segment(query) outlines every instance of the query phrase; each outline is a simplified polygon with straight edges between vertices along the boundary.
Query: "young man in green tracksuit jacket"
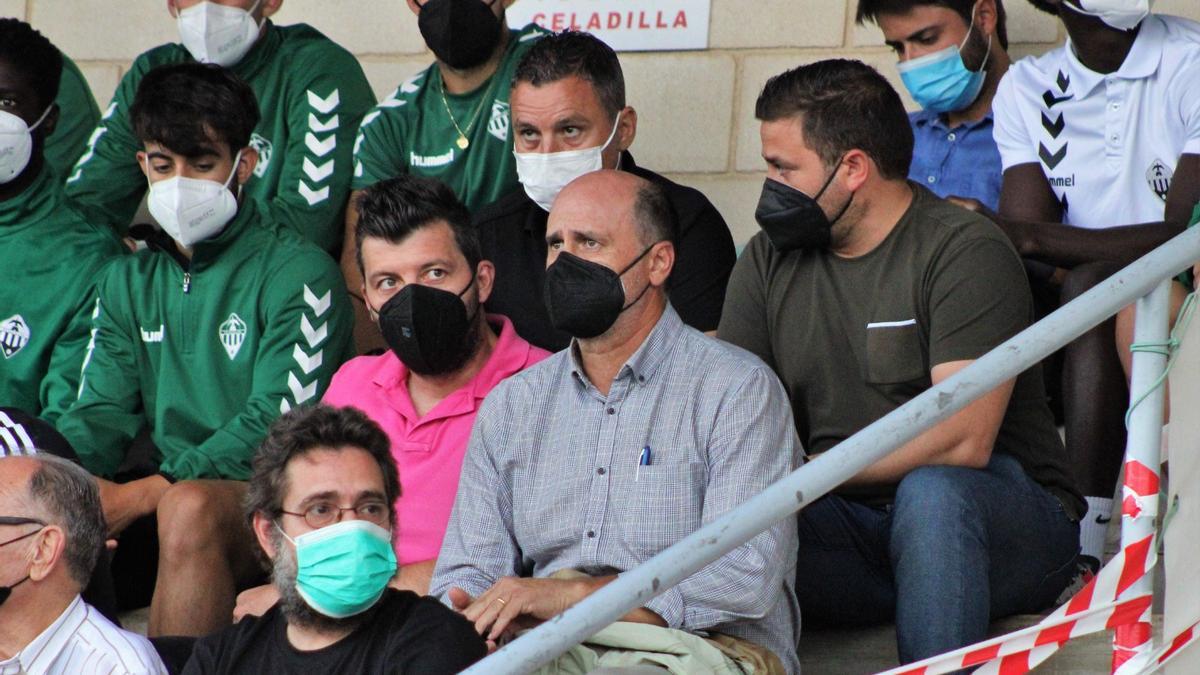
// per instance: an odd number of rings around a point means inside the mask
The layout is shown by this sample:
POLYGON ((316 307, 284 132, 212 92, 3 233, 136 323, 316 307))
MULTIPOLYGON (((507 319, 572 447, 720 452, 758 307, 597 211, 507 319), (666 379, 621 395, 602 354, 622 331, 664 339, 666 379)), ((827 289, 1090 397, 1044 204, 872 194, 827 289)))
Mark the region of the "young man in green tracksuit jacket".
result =
MULTIPOLYGON (((15 125, 14 133, 0 134, 0 407, 12 407, 53 422, 75 398, 85 349, 88 342, 97 275, 107 261, 126 251, 117 238, 106 228, 89 224, 78 212, 68 206, 59 179, 47 156, 49 143, 71 112, 54 105, 64 61, 55 47, 29 25, 16 19, 0 19, 0 122, 6 130, 15 125), (20 126, 35 128, 20 133, 20 126)), ((0 418, 0 435, 7 422, 0 418)))
POLYGON ((308 25, 277 26, 266 19, 279 9, 283 0, 241 0, 219 4, 191 0, 174 0, 170 5, 179 22, 182 44, 164 44, 140 55, 124 77, 93 136, 89 147, 66 180, 68 194, 90 213, 124 235, 147 188, 133 157, 140 147, 130 124, 130 105, 144 75, 157 66, 195 61, 211 62, 232 68, 254 90, 262 116, 250 142, 260 158, 245 188, 249 196, 265 201, 270 219, 292 229, 331 253, 341 242, 341 219, 351 180, 352 144, 360 118, 376 102, 361 67, 351 54, 308 25))
POLYGON ((153 577, 144 564, 158 562, 148 630, 153 635, 202 635, 228 624, 238 586, 259 581, 253 541, 240 509, 255 450, 275 417, 294 406, 318 402, 338 366, 350 355, 351 315, 344 283, 333 259, 276 222, 261 204, 242 192, 254 169, 257 154, 248 142, 258 117, 252 90, 226 68, 190 63, 159 68, 146 75, 131 108, 131 120, 145 150, 137 155, 151 185, 148 206, 171 240, 112 264, 98 285, 92 341, 85 362, 78 399, 56 425, 91 472, 105 480, 116 477, 136 436, 147 431, 158 473, 119 484, 101 479, 101 495, 111 531, 133 536, 122 536, 113 565, 119 599, 146 589, 129 588, 127 570, 140 569, 132 584, 149 584, 153 577), (160 553, 151 561, 156 535, 160 553))

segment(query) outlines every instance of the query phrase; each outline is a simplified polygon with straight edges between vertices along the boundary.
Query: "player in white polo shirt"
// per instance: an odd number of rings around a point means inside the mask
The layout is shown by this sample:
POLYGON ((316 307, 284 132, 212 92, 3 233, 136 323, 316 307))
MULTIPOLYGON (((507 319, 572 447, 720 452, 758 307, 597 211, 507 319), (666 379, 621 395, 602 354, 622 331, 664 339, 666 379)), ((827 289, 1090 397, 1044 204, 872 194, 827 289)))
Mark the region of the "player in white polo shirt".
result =
MULTIPOLYGON (((994 98, 995 137, 1004 169, 998 221, 1035 272, 1041 262, 1042 287, 1058 292, 1061 303, 1071 300, 1134 259, 1181 231, 1200 195, 1200 24, 1171 16, 1148 14, 1152 0, 1029 0, 1040 9, 1059 16, 1067 29, 1068 43, 1041 56, 1023 59, 1011 67, 994 98)), ((1110 319, 1065 348, 1063 396, 1068 448, 1090 508, 1081 525, 1082 560, 1094 571, 1102 554, 1104 530, 1112 516, 1112 495, 1124 448, 1123 414, 1127 398, 1110 319)))

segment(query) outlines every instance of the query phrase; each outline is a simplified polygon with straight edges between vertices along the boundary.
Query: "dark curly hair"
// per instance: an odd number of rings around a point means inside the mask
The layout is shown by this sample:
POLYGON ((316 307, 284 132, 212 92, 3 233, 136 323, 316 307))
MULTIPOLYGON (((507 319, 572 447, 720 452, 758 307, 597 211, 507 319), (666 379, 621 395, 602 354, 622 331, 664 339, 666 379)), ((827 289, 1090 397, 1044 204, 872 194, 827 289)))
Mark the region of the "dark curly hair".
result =
POLYGON ((358 448, 370 454, 378 464, 382 478, 390 522, 395 523, 395 501, 400 495, 398 471, 390 450, 390 440, 378 425, 356 408, 316 405, 296 408, 280 416, 269 430, 253 461, 253 469, 244 505, 246 519, 252 522, 255 514, 260 513, 273 520, 281 515, 283 498, 289 489, 286 470, 291 461, 319 449, 358 448))

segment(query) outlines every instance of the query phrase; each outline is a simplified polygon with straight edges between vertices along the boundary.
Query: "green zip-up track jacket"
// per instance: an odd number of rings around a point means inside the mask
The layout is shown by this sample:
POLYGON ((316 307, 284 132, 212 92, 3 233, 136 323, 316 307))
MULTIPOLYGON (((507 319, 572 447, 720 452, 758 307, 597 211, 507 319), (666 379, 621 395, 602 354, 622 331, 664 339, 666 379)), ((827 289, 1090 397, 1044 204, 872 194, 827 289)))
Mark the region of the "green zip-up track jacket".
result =
POLYGON ((318 402, 338 366, 352 354, 352 315, 340 270, 328 255, 262 216, 261 204, 245 202, 236 217, 218 237, 196 244, 189 266, 165 251, 145 251, 114 262, 100 282, 93 317, 92 341, 83 367, 79 398, 56 425, 92 473, 111 477, 119 467, 132 440, 147 425, 160 454, 160 471, 176 479, 248 479, 254 452, 272 421, 292 406, 318 402))
MULTIPOLYGON (((358 61, 348 52, 306 24, 279 27, 269 23, 266 32, 232 70, 252 87, 262 116, 250 142, 260 155, 253 177, 245 184, 245 193, 268 204, 270 220, 291 228, 329 252, 341 244, 342 216, 351 178, 353 142, 360 119, 376 102, 358 61)), ((155 67, 194 60, 181 44, 166 44, 139 55, 123 79, 90 140, 90 144, 67 179, 67 192, 90 216, 124 234, 147 188, 147 181, 138 166, 135 154, 142 148, 133 133, 129 112, 142 78, 155 67)))
POLYGON ((84 354, 89 341, 96 280, 106 263, 128 251, 108 228, 91 224, 67 204, 57 174, 47 163, 33 183, 20 194, 0 203, 0 406, 14 407, 52 422, 75 400, 84 354))

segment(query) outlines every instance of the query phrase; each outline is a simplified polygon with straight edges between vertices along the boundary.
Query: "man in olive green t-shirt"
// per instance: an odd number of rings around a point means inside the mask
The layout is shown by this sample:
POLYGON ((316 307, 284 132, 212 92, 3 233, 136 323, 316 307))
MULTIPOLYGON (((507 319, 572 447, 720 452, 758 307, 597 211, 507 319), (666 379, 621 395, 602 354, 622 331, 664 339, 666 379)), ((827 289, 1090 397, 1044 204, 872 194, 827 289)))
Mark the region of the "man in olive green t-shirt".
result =
MULTIPOLYGON (((761 356, 777 372, 789 393, 799 434, 811 457, 822 453, 969 364, 1027 326, 1033 309, 1021 262, 1001 231, 985 219, 941 200, 922 187, 906 182, 914 140, 900 98, 877 72, 858 61, 831 60, 800 67, 768 80, 756 107, 768 175, 755 217, 764 231, 753 238, 732 273, 718 335, 761 356)), ((868 623, 895 619, 901 661, 908 663, 984 639, 990 618, 1047 608, 1072 578, 1082 500, 1073 484, 1036 367, 1001 386, 915 438, 800 513, 796 593, 807 625, 868 623)))
MULTIPOLYGON (((354 167, 341 262, 343 273, 353 295, 362 283, 355 256, 356 199, 362 190, 384 179, 408 173, 435 178, 447 184, 471 212, 520 187, 515 168, 509 110, 510 83, 517 64, 536 39, 547 33, 533 24, 516 31, 506 27, 504 10, 513 0, 408 0, 409 9, 415 14, 423 38, 437 61, 407 80, 363 118, 354 147, 354 167)), ((355 296, 356 344, 360 352, 384 346, 360 299, 355 296)))

